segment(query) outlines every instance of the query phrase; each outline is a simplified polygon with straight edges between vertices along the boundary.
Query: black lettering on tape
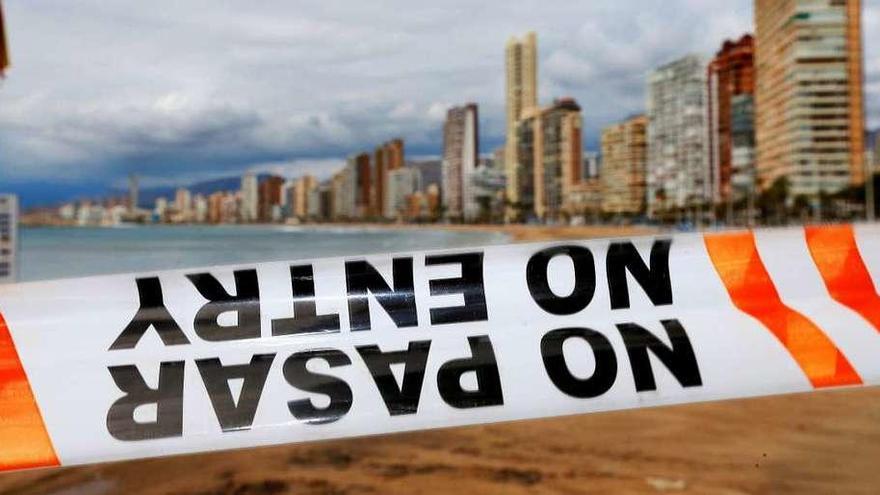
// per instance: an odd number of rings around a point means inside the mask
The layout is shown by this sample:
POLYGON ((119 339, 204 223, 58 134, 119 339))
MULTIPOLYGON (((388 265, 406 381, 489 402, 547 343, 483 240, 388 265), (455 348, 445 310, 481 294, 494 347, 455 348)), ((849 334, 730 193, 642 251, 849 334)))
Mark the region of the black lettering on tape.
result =
POLYGON ((578 313, 589 305, 594 295, 596 286, 596 276, 593 255, 588 248, 580 246, 559 246, 545 249, 535 254, 529 259, 526 272, 528 288, 533 299, 544 311, 556 315, 570 315, 578 313), (551 289, 548 274, 549 261, 558 256, 567 256, 572 260, 574 271, 575 284, 572 293, 564 297, 556 295, 551 289))
POLYGON ((196 360, 196 364, 210 399, 219 423, 223 431, 245 430, 251 428, 268 374, 276 354, 253 355, 249 364, 230 365, 224 366, 218 358, 196 360), (241 390, 238 400, 234 399, 229 383, 233 379, 243 379, 241 390))
POLYGON ((293 300, 293 317, 276 319, 272 320, 272 332, 273 336, 322 333, 336 333, 340 331, 340 319, 338 313, 318 315, 315 298, 315 290, 313 269, 312 265, 290 266, 290 272, 293 300))
POLYGON ((408 350, 383 352, 376 345, 356 347, 358 352, 364 361, 378 388, 388 411, 392 416, 412 414, 417 413, 431 341, 417 341, 408 343, 408 350), (403 382, 399 385, 391 369, 391 364, 404 364, 403 382))
POLYGON ((150 388, 144 380, 137 367, 133 365, 115 366, 107 368, 117 387, 125 394, 111 405, 107 415, 106 423, 109 434, 120 441, 138 441, 182 436, 183 418, 184 361, 164 362, 160 364, 158 385, 156 389, 150 388), (134 417, 135 411, 139 406, 156 405, 156 420, 151 422, 137 422, 134 417))
POLYGON ((150 327, 154 328, 164 345, 168 346, 189 344, 190 342, 177 323, 170 314, 164 303, 161 285, 158 277, 136 279, 136 283, 140 304, 139 308, 132 320, 124 329, 108 350, 133 349, 150 327))
POLYGON ((426 257, 426 266, 454 264, 460 264, 462 275, 458 278, 441 279, 429 281, 429 288, 431 296, 455 294, 462 294, 464 299, 464 306, 430 308, 431 325, 449 324, 482 321, 488 320, 488 315, 485 295, 483 265, 484 256, 482 252, 475 253, 430 256, 426 257))
POLYGON ((208 302, 199 309, 194 320, 194 332, 205 341, 216 342, 261 338, 260 295, 257 272, 255 269, 234 271, 235 295, 229 294, 215 276, 209 273, 191 274, 186 276, 197 290, 208 302), (222 313, 234 312, 237 316, 237 324, 228 326, 220 325, 217 319, 222 313))
POLYGON ((371 330, 371 321, 369 307, 369 294, 373 294, 380 306, 384 308, 398 328, 413 327, 418 325, 413 275, 413 258, 393 258, 392 266, 393 290, 372 265, 366 261, 350 261, 345 263, 345 267, 350 323, 351 331, 371 330))
POLYGON ((578 398, 592 398, 600 396, 607 392, 614 385, 617 375, 618 367, 615 352, 609 340, 599 332, 586 328, 564 328, 548 332, 541 340, 541 354, 547 374, 557 389, 570 396, 578 398), (583 339, 589 345, 592 351, 595 367, 591 376, 583 379, 575 376, 571 373, 563 351, 564 342, 573 338, 583 339))
POLYGON ((307 369, 307 363, 315 358, 325 361, 331 368, 350 365, 352 361, 345 353, 336 349, 320 349, 293 354, 285 362, 283 366, 283 374, 288 384, 303 391, 326 395, 330 400, 328 405, 322 408, 316 407, 310 399, 295 400, 287 402, 290 413, 297 419, 313 425, 332 423, 344 417, 352 407, 353 399, 352 391, 349 385, 341 379, 333 376, 312 372, 307 369))
POLYGON ((646 265, 635 246, 630 242, 620 242, 612 243, 608 250, 606 260, 606 273, 609 287, 611 310, 626 309, 630 307, 630 299, 626 272, 628 271, 642 288, 655 306, 671 305, 673 301, 671 279, 669 269, 669 255, 672 241, 668 238, 654 241, 650 255, 650 268, 646 265))
POLYGON ((503 396, 501 382, 496 359, 492 345, 488 336, 468 337, 472 357, 450 361, 440 367, 437 378, 439 392, 443 400, 452 407, 461 409, 503 405, 503 396), (477 384, 476 390, 465 390, 461 384, 461 377, 466 373, 475 373, 477 384))
POLYGON ((623 337, 634 375, 636 390, 640 392, 656 390, 657 386, 648 353, 649 350, 664 364, 683 387, 702 386, 701 376, 694 351, 688 336, 683 327, 677 319, 660 321, 671 342, 671 348, 657 337, 642 327, 633 323, 618 324, 617 327, 623 337))

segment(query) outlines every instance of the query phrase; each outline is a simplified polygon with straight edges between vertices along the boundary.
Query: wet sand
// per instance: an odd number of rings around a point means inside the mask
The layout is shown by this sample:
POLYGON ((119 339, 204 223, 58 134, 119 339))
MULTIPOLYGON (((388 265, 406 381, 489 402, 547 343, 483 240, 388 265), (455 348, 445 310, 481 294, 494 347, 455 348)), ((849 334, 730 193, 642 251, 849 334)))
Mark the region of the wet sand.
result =
MULTIPOLYGON (((532 494, 604 493, 781 494, 823 493, 874 494, 880 481, 880 388, 859 389, 589 415, 239 451, 0 475, 0 495, 14 494, 31 495, 141 494, 216 495, 465 493, 532 494)), ((565 227, 552 230, 519 226, 509 233, 517 240, 637 234, 648 231, 601 231, 565 227)))

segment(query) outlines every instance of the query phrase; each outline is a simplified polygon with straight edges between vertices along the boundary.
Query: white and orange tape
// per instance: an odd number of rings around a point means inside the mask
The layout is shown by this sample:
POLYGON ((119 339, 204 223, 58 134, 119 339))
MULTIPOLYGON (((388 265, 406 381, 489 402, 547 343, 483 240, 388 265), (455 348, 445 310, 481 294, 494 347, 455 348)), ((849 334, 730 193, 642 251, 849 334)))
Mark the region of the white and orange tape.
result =
POLYGON ((880 228, 873 226, 828 227, 531 244, 111 276, 0 286, 0 469, 7 470, 97 462, 682 403, 880 384, 880 228))

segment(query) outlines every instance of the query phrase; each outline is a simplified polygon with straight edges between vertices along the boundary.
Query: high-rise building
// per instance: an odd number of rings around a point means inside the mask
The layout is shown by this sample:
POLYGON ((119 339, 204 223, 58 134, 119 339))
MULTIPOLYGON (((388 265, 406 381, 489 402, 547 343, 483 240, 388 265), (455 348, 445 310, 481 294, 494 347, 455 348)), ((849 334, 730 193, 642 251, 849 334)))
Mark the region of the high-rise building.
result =
POLYGON ((350 212, 350 218, 361 218, 371 215, 370 209, 374 201, 372 191, 373 176, 371 172, 371 161, 369 153, 361 153, 349 158, 348 163, 350 187, 350 192, 352 195, 352 209, 350 212))
MULTIPOLYGON (((516 146, 516 166, 512 173, 508 173, 506 186, 509 192, 513 188, 514 193, 507 196, 512 210, 507 215, 509 220, 525 221, 534 215, 536 205, 539 200, 537 179, 543 154, 542 147, 542 136, 540 132, 540 109, 532 108, 527 111, 517 123, 515 140, 516 146)), ((510 154, 505 152, 506 158, 510 154)))
POLYGON ((353 182, 351 179, 351 169, 347 166, 333 176, 331 182, 331 202, 330 215, 332 219, 337 221, 352 218, 354 207, 354 193, 353 182))
POLYGON ((317 179, 311 175, 304 175, 296 180, 290 190, 290 194, 289 203, 291 207, 291 215, 301 220, 306 220, 309 215, 309 198, 313 190, 317 188, 317 179))
POLYGON ((647 122, 646 115, 637 115, 603 129, 601 138, 602 160, 602 168, 600 176, 601 192, 601 208, 603 212, 620 215, 635 215, 644 213, 646 202, 647 122))
POLYGON ((520 201, 517 195, 520 188, 518 181, 517 171, 520 167, 517 155, 519 148, 517 143, 519 122, 527 113, 538 107, 538 90, 537 73, 538 69, 537 48, 537 34, 529 31, 522 39, 512 38, 506 43, 506 103, 507 125, 506 140, 504 156, 507 179, 507 190, 508 200, 514 203, 520 201))
POLYGON ((444 140, 442 170, 442 200, 446 216, 453 219, 472 220, 477 213, 477 208, 470 193, 469 178, 476 168, 479 156, 478 133, 478 107, 474 102, 467 105, 449 108, 444 126, 444 140))
POLYGON ((750 94, 735 95, 731 100, 731 122, 730 126, 731 142, 731 167, 730 174, 731 198, 734 203, 743 199, 753 200, 757 191, 757 183, 755 165, 756 158, 755 147, 755 119, 754 96, 750 94))
POLYGON ((689 55, 653 70, 649 77, 647 113, 648 121, 647 203, 649 215, 655 215, 658 211, 689 209, 701 207, 711 201, 712 181, 707 152, 707 147, 706 65, 700 56, 689 55))
POLYGON ((163 222, 167 221, 168 209, 168 202, 167 198, 163 197, 159 197, 155 199, 154 214, 159 222, 163 222))
POLYGON ((506 179, 503 161, 497 161, 493 159, 489 159, 482 162, 470 177, 469 182, 469 194, 476 209, 476 220, 493 223, 503 221, 504 217, 504 200, 506 188, 506 179))
POLYGON ((306 209, 306 218, 310 221, 321 221, 322 216, 321 188, 319 184, 318 186, 308 191, 307 190, 306 209))
POLYGON ((388 176, 386 202, 384 206, 385 216, 388 218, 399 218, 405 216, 407 208, 407 197, 413 194, 421 189, 421 175, 419 169, 412 167, 402 167, 389 172, 388 176))
POLYGON ((279 220, 279 216, 278 212, 282 203, 282 198, 285 182, 284 178, 277 176, 269 176, 262 180, 258 186, 258 220, 265 223, 279 220))
POLYGON ((258 219, 259 205, 258 180, 256 174, 248 172, 242 177, 241 184, 241 200, 240 217, 242 221, 246 223, 250 222, 254 222, 258 219))
POLYGON ((573 98, 562 98, 555 101, 553 105, 543 111, 542 119, 543 145, 543 159, 542 170, 543 174, 542 201, 536 204, 536 212, 539 218, 559 220, 563 212, 570 212, 568 205, 571 187, 581 182, 583 173, 582 124, 581 108, 573 98))
POLYGON ((389 171, 399 169, 405 166, 405 148, 403 139, 399 138, 395 138, 385 143, 387 165, 389 171))
POLYGON ((757 82, 755 94, 757 165, 759 186, 765 190, 782 178, 787 179, 789 195, 817 199, 823 193, 832 193, 853 184, 863 183, 864 174, 864 127, 861 25, 861 0, 755 0, 756 46, 755 54, 757 82))
POLYGON ((223 208, 224 206, 224 199, 225 193, 218 191, 210 194, 208 197, 208 205, 207 222, 214 224, 218 224, 224 222, 223 208))
POLYGON ((553 105, 543 109, 534 109, 527 113, 517 126, 517 145, 518 165, 516 173, 518 179, 517 194, 520 217, 532 216, 544 220, 558 220, 566 210, 570 189, 581 181, 583 161, 581 108, 573 98, 562 98, 554 101, 553 105))
POLYGON ((222 210, 222 222, 227 223, 241 222, 241 215, 240 213, 242 201, 242 196, 240 191, 229 192, 224 195, 222 210))
POLYGON ((310 221, 323 222, 331 219, 333 204, 332 179, 318 184, 310 191, 308 201, 308 218, 310 221))
POLYGON ((372 177, 370 181, 370 196, 366 216, 374 216, 383 213, 382 206, 384 202, 385 192, 385 184, 387 181, 387 165, 385 157, 385 145, 380 145, 374 151, 372 165, 372 177))
POLYGON ((135 174, 131 174, 129 178, 129 189, 128 208, 129 212, 134 212, 138 209, 139 195, 139 187, 138 178, 135 174))
MULTIPOLYGON (((754 38, 750 35, 745 35, 737 41, 725 41, 713 60, 709 64, 707 73, 708 85, 709 139, 708 148, 712 181, 712 197, 716 203, 727 203, 734 199, 733 182, 734 169, 733 162, 734 141, 733 130, 733 99, 740 96, 750 97, 754 92, 755 81, 753 56, 754 52, 754 38)), ((741 111, 736 117, 741 120, 747 115, 741 111)))
POLYGON ((17 249, 18 211, 17 196, 9 194, 0 194, 0 283, 15 281, 17 274, 17 249))
POLYGON ((192 196, 190 191, 185 188, 177 188, 175 195, 175 204, 174 204, 177 215, 176 222, 188 222, 192 220, 192 196))
POLYGON ((387 196, 388 176, 389 172, 396 170, 404 166, 405 161, 404 150, 404 143, 402 139, 397 138, 381 144, 375 151, 372 170, 373 174, 371 193, 371 201, 368 215, 378 215, 386 217, 390 217, 394 216, 394 212, 386 211, 385 207, 388 203, 387 196))
POLYGON ((208 198, 202 194, 196 194, 193 198, 193 220, 198 223, 203 223, 207 221, 208 217, 208 198))

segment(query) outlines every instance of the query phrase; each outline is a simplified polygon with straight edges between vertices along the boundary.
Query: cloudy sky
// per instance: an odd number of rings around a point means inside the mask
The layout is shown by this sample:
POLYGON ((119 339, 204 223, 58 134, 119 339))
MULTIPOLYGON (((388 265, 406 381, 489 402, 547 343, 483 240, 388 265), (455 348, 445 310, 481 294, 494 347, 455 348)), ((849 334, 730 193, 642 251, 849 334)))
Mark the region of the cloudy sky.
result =
MULTIPOLYGON (((655 66, 692 51, 710 56, 724 39, 752 30, 752 0, 625 0, 612 2, 557 0, 442 0, 431 2, 407 0, 327 0, 210 1, 0 0, 4 4, 14 65, 0 84, 0 188, 20 193, 27 205, 97 193, 123 185, 125 176, 136 171, 147 185, 173 185, 237 174, 247 169, 330 175, 346 155, 395 136, 405 137, 408 155, 439 155, 446 107, 472 100, 480 104, 482 151, 487 152, 502 142, 504 115, 503 50, 507 37, 533 29, 538 32, 540 93, 542 104, 562 95, 574 96, 583 105, 587 148, 595 149, 601 127, 644 108, 644 75, 655 66)), ((865 0, 865 20, 868 124, 880 127, 880 0, 865 0)))

